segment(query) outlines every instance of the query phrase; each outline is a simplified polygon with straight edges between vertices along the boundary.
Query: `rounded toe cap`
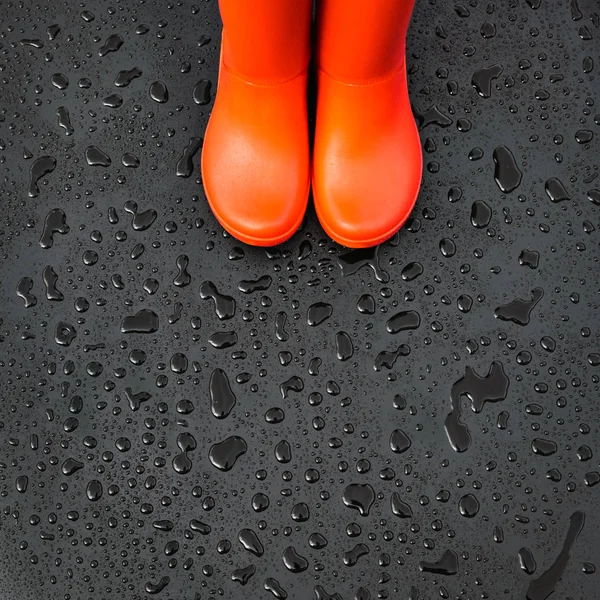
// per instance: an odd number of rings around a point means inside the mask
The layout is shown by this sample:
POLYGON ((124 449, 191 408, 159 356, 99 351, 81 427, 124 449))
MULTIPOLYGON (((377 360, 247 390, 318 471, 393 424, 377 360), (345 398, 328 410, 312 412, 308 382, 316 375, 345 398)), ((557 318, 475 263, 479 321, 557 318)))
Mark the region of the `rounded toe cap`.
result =
POLYGON ((313 192, 316 210, 324 229, 336 241, 346 246, 357 248, 373 246, 386 240, 399 230, 409 216, 416 201, 422 178, 422 156, 420 139, 410 106, 404 70, 375 85, 348 85, 321 73, 313 165, 313 192))
POLYGON ((246 159, 236 159, 235 153, 222 149, 217 152, 219 159, 212 162, 210 151, 203 156, 202 166, 204 187, 209 204, 217 220, 231 235, 248 244, 264 246, 276 245, 291 237, 302 222, 307 202, 309 179, 307 172, 303 177, 294 161, 280 154, 279 161, 273 160, 266 162, 261 154, 254 153, 246 159), (282 162, 275 166, 273 162, 282 162))
POLYGON ((322 161, 315 168, 313 175, 313 190, 317 213, 323 227, 333 239, 343 245, 356 248, 372 246, 383 242, 396 233, 406 221, 414 207, 421 184, 421 161, 420 144, 417 137, 411 142, 383 155, 376 153, 363 155, 360 160, 336 165, 332 162, 322 161))
POLYGON ((288 239, 301 224, 307 205, 310 181, 309 154, 306 109, 297 90, 281 89, 257 89, 226 77, 208 126, 202 152, 201 166, 204 189, 212 211, 222 226, 236 238, 251 245, 268 246, 275 245, 288 239), (254 113, 248 112, 247 104, 239 105, 240 94, 250 94, 250 98, 257 101, 262 108, 254 113), (265 110, 265 103, 270 103, 272 110, 265 110))
POLYGON ((316 209, 318 216, 323 227, 330 237, 342 245, 352 248, 368 247, 382 243, 395 234, 402 226, 408 218, 413 207, 418 191, 418 185, 411 191, 405 190, 406 196, 391 195, 389 192, 378 195, 381 200, 388 196, 387 202, 378 202, 376 206, 369 206, 368 196, 372 194, 377 194, 377 190, 370 190, 365 195, 357 191, 353 197, 348 197, 345 201, 329 202, 325 210, 321 207, 316 209), (360 211, 355 208, 362 205, 360 211), (347 208, 352 205, 352 209, 347 208))
POLYGON ((216 205, 209 200, 214 215, 225 230, 239 240, 252 245, 263 246, 273 246, 283 242, 290 238, 301 225, 304 213, 296 210, 290 210, 282 204, 278 204, 276 211, 271 204, 268 208, 261 208, 260 203, 251 203, 255 208, 251 211, 216 205))

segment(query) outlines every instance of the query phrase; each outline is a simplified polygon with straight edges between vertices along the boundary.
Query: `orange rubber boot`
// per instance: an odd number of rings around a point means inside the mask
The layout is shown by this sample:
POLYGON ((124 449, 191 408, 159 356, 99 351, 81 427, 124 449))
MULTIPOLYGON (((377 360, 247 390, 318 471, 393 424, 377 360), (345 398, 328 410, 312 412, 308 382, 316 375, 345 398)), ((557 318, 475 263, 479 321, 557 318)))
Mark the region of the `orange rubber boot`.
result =
POLYGON ((305 213, 310 185, 310 163, 306 91, 307 71, 310 55, 310 35, 313 0, 220 0, 219 4, 223 25, 219 79, 215 102, 206 132, 202 154, 202 173, 205 192, 214 215, 223 227, 236 238, 249 244, 264 246, 276 245, 288 239, 300 226, 305 213))
POLYGON ((313 193, 317 214, 325 231, 338 243, 353 248, 369 247, 384 241, 397 232, 407 219, 416 201, 422 174, 422 157, 420 141, 409 100, 405 64, 405 40, 414 0, 321 0, 317 20, 318 97, 313 166, 313 193))

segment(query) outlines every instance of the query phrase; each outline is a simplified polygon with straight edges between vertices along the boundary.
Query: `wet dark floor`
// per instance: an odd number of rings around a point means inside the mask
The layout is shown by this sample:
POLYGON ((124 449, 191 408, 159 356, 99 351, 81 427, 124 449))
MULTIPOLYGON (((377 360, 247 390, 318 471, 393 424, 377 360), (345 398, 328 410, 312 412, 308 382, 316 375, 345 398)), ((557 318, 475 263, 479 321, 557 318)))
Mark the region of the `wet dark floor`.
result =
POLYGON ((0 597, 4 600, 287 598, 291 600, 588 599, 598 598, 600 443, 598 295, 600 8, 595 0, 418 0, 409 39, 409 87, 424 146, 425 180, 413 217, 399 235, 374 250, 350 252, 327 240, 311 211, 301 231, 281 247, 268 250, 246 247, 223 233, 208 209, 198 173, 199 150, 216 88, 219 30, 217 1, 4 1, 0 22, 1 305, 0 310, 0 597))

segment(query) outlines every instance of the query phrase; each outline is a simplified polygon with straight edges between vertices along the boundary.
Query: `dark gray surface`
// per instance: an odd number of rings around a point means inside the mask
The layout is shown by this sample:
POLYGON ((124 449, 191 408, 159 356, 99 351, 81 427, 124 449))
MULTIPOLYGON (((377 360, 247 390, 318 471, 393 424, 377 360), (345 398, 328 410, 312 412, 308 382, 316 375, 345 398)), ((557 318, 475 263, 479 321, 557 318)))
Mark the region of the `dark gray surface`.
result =
MULTIPOLYGON (((169 578, 158 599, 270 598, 273 577, 292 599, 442 598, 597 598, 598 526, 598 351, 598 128, 599 8, 595 0, 503 0, 496 2, 418 1, 408 43, 411 98, 421 121, 426 163, 423 186, 410 228, 374 252, 348 254, 325 237, 311 211, 302 232, 273 252, 247 247, 224 235, 207 207, 194 154, 192 177, 176 177, 177 163, 191 138, 202 137, 211 106, 194 103, 194 86, 204 79, 216 86, 219 32, 217 2, 35 2, 3 1, 0 19, 0 153, 2 225, 0 477, 0 596, 3 600, 145 598, 169 578), (222 369, 237 400, 226 419, 212 416, 209 383, 215 368, 222 369), (210 448, 232 436, 243 453, 228 472, 219 471, 209 460, 210 448), (218 320, 212 299, 200 299, 201 283, 209 281, 236 301, 235 316, 218 320), (123 318, 153 310, 159 329, 152 334, 122 333, 123 318), (68 231, 41 245, 45 220, 54 208, 65 212, 68 231), (420 314, 418 329, 388 334, 387 319, 405 309, 420 314), (39 195, 29 196, 31 166, 44 155, 55 158, 56 168, 39 180, 39 195), (471 84, 475 72, 500 64, 486 99, 471 84), (451 389, 471 439, 449 419, 456 452, 443 428, 451 409, 451 389), (332 315, 319 326, 308 326, 309 307, 318 301, 332 305, 332 315), (494 178, 494 150, 505 190, 519 180, 507 162, 512 154, 522 179, 514 191, 503 193, 494 178), (544 189, 549 178, 560 179, 569 198, 554 203, 544 189), (110 166, 89 166, 85 152, 93 144, 111 158, 110 166), (216 350, 209 341, 216 332, 237 332, 235 346, 216 350), (368 516, 348 507, 357 491, 374 497, 368 516), (499 308, 518 298, 529 301, 537 288, 526 326, 494 316, 527 318, 527 306, 499 308), (374 370, 379 352, 403 349, 391 369, 374 370), (240 281, 268 277, 269 289, 242 293, 240 281), (307 570, 292 574, 284 563, 294 552, 306 559, 307 570), (259 558, 243 547, 252 529, 265 549, 259 558), (126 88, 113 85, 120 70, 142 70, 126 88), (427 564, 443 558, 456 575, 428 573, 427 564), (375 314, 359 313, 356 302, 366 293, 374 298, 375 314), (256 571, 244 588, 231 574, 250 565, 256 571), (111 34, 125 42, 116 52, 98 54, 111 34), (411 262, 422 264, 422 274, 409 282, 401 274, 411 262), (284 411, 283 422, 268 424, 264 414, 275 406, 284 411), (353 566, 345 565, 357 543, 369 551, 353 566), (59 126, 58 107, 68 110, 73 135, 59 126), (287 440, 291 462, 278 462, 275 447, 287 440), (342 356, 351 340, 354 356, 343 362, 335 355, 338 331, 342 356), (308 538, 317 532, 327 540, 325 548, 311 548, 308 538), (270 500, 260 514, 251 504, 259 492, 270 500), (124 167, 122 154, 137 156, 139 168, 124 167), (69 80, 62 91, 51 82, 56 72, 69 80), (140 212, 155 210, 131 222, 130 200, 140 212), (104 98, 120 94, 122 106, 107 107, 104 98), (61 32, 49 41, 46 27, 57 24, 61 32), (495 527, 503 530, 503 543, 494 542, 495 527), (186 415, 181 400, 189 400, 195 409, 186 415), (482 150, 479 161, 468 158, 474 147, 482 150), (52 267, 60 294, 51 291, 52 267), (42 40, 41 49, 22 40, 42 40)), ((218 415, 232 403, 222 373, 213 374, 218 415)), ((229 459, 217 445, 212 459, 221 466, 229 459)), ((560 199, 560 185, 550 182, 551 196, 560 199)))

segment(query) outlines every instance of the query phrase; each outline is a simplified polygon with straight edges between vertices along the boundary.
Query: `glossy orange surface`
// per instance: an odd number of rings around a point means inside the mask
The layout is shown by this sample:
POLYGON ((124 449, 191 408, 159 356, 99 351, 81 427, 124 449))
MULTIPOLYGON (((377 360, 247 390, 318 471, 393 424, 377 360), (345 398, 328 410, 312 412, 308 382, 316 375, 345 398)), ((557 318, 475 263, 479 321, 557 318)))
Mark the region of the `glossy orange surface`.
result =
POLYGON ((321 0, 317 22, 318 100, 312 178, 315 207, 323 228, 334 240, 348 247, 368 247, 382 242, 398 231, 408 217, 415 203, 421 182, 422 164, 421 146, 408 95, 405 61, 405 37, 413 5, 413 1, 381 0, 365 3, 360 0, 321 0))
POLYGON ((221 15, 224 22, 218 90, 205 137, 202 155, 202 174, 205 191, 213 213, 224 228, 236 238, 250 244, 264 246, 276 245, 288 239, 300 227, 306 208, 310 184, 310 169, 306 91, 311 12, 311 0, 295 0, 291 2, 220 0, 221 15))

